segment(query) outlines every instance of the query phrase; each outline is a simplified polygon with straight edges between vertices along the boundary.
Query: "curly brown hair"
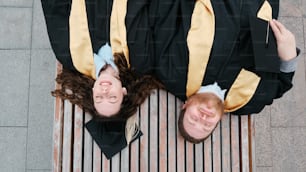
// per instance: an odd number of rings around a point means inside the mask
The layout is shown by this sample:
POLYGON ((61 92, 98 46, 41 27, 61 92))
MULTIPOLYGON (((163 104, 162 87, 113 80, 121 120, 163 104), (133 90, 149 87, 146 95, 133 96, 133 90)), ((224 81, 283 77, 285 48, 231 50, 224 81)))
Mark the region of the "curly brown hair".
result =
POLYGON ((96 111, 94 107, 92 87, 93 87, 95 80, 90 77, 75 71, 64 69, 57 76, 56 81, 61 87, 51 92, 53 96, 58 97, 69 100, 73 104, 77 105, 85 111, 89 113, 98 120, 106 121, 109 120, 126 120, 136 112, 139 105, 141 105, 154 89, 163 88, 162 84, 155 78, 150 75, 140 75, 136 73, 134 69, 128 67, 128 65, 124 55, 121 53, 114 54, 115 63, 119 70, 119 76, 123 87, 126 87, 127 91, 127 95, 125 95, 121 105, 120 111, 115 115, 111 117, 101 117, 96 111))

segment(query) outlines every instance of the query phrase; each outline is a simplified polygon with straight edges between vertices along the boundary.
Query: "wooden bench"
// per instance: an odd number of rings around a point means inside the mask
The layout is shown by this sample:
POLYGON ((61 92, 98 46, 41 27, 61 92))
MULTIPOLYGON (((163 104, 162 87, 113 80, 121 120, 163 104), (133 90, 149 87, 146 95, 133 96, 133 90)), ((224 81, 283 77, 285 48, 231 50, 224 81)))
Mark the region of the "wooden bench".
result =
POLYGON ((53 172, 68 172, 72 171, 79 172, 121 172, 150 172, 166 171, 171 172, 190 172, 194 171, 198 172, 202 171, 209 172, 249 172, 256 171, 254 162, 255 160, 254 119, 251 115, 238 116, 227 114, 223 116, 222 120, 216 128, 212 135, 203 143, 194 145, 187 142, 179 135, 177 127, 178 114, 182 103, 172 95, 162 90, 156 90, 141 106, 136 113, 143 136, 131 144, 108 161, 83 125, 92 117, 77 106, 73 105, 68 101, 56 98, 55 105, 53 142, 53 172))

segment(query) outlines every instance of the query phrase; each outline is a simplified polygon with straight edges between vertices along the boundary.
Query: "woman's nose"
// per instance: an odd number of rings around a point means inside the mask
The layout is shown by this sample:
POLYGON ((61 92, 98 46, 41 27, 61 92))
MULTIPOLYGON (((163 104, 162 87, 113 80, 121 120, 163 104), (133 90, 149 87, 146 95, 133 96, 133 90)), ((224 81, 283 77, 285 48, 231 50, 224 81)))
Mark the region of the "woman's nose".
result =
POLYGON ((107 93, 109 90, 109 85, 101 85, 102 94, 103 93, 107 93))

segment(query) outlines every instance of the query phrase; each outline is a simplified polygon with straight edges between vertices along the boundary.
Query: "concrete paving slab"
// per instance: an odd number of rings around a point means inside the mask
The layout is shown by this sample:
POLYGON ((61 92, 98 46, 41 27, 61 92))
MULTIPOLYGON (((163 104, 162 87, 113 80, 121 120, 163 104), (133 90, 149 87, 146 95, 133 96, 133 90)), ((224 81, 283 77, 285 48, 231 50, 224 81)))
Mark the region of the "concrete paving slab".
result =
POLYGON ((32 50, 31 65, 30 95, 29 102, 30 100, 29 111, 28 136, 27 145, 27 169, 43 169, 52 170, 52 135, 53 121, 54 99, 50 93, 54 88, 55 66, 55 58, 51 50, 32 50))
POLYGON ((33 0, 1 0, 0 2, 0 6, 10 6, 17 7, 15 6, 22 7, 32 7, 33 0))
POLYGON ((306 128, 301 128, 295 127, 297 128, 273 128, 272 130, 273 156, 273 172, 305 172, 306 166, 306 158, 305 154, 306 150, 306 144, 305 140, 306 136, 306 128))
POLYGON ((41 1, 34 1, 34 5, 33 10, 34 10, 33 15, 33 21, 32 40, 32 49, 36 49, 40 48, 42 49, 47 48, 51 48, 50 42, 48 36, 46 26, 44 17, 41 4, 41 1))
POLYGON ((39 86, 43 85, 48 87, 46 88, 53 89, 55 86, 56 59, 52 50, 49 49, 45 50, 41 50, 37 49, 39 50, 32 50, 31 63, 31 79, 30 86, 39 86))
MULTIPOLYGON (((306 94, 303 90, 306 88, 305 77, 305 54, 301 53, 299 57, 298 67, 295 74, 293 82, 293 88, 288 92, 280 99, 274 101, 271 111, 272 116, 271 117, 271 123, 272 127, 296 126, 306 126, 306 116, 304 115, 305 111, 305 106, 302 102, 304 101, 306 94)), ((295 35, 297 43, 297 46, 303 50, 304 44, 304 39, 303 27, 302 22, 303 24, 302 18, 290 17, 283 17, 280 19, 288 29, 292 31, 295 35)))
POLYGON ((262 112, 258 114, 254 114, 255 116, 255 138, 256 142, 255 143, 256 147, 255 151, 256 157, 256 166, 272 166, 272 159, 271 155, 272 151, 272 142, 271 131, 270 122, 271 122, 270 118, 271 112, 271 108, 269 107, 265 107, 265 108, 262 112))
POLYGON ((276 100, 273 104, 271 110, 271 122, 271 126, 274 127, 290 127, 306 126, 306 110, 305 101, 306 94, 304 90, 305 90, 306 86, 305 77, 305 58, 306 58, 305 54, 302 54, 299 60, 298 66, 293 82, 293 88, 280 99, 276 100))
POLYGON ((31 44, 31 31, 32 13, 32 9, 30 8, 10 8, 0 7, 0 19, 1 17, 0 24, 0 37, 1 38, 0 45, 0 49, 26 49, 30 48, 31 44))
POLYGON ((272 167, 257 167, 256 172, 272 172, 272 167))
MULTIPOLYGON (((306 10, 304 10, 305 15, 304 13, 305 16, 303 18, 304 32, 306 33, 306 27, 305 28, 306 24, 306 10)), ((304 36, 304 49, 303 53, 306 53, 306 34, 305 33, 304 36)), ((306 3, 305 1, 304 9, 306 9, 306 3)))
MULTIPOLYGON (((306 1, 304 0, 302 0, 302 8, 300 9, 306 9, 306 1)), ((302 10, 303 14, 303 17, 306 17, 306 10, 302 10)))
POLYGON ((302 15, 303 8, 301 8, 302 6, 301 7, 302 3, 302 0, 280 0, 280 9, 279 16, 290 16, 301 17, 302 15))
POLYGON ((0 50, 0 57, 1 61, 0 66, 1 71, 0 74, 1 81, 0 88, 0 110, 1 108, 0 115, 0 126, 27 126, 28 108, 29 79, 30 61, 30 51, 24 50, 0 50))
POLYGON ((0 127, 0 158, 0 171, 3 172, 20 172, 25 171, 26 167, 26 147, 27 129, 23 127, 0 127))

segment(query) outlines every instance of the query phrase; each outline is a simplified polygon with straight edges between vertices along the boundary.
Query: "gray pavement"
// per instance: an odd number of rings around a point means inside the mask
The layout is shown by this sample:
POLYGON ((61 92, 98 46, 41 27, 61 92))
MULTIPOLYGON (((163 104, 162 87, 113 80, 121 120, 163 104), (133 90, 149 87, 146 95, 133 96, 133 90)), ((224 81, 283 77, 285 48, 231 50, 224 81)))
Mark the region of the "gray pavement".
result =
MULTIPOLYGON (((1 80, 0 91, 0 172, 47 172, 52 171, 52 136, 54 99, 49 93, 54 88, 55 68, 55 57, 50 47, 41 7, 40 0, 0 0, 0 60, 0 76, 1 80)), ((256 162, 257 172, 306 172, 306 106, 304 102, 306 95, 305 91, 306 85, 305 62, 306 56, 305 52, 306 26, 306 0, 281 0, 280 19, 296 36, 298 46, 303 51, 300 56, 298 69, 294 81, 295 87, 281 99, 275 101, 273 105, 268 107, 256 116, 256 162)))

